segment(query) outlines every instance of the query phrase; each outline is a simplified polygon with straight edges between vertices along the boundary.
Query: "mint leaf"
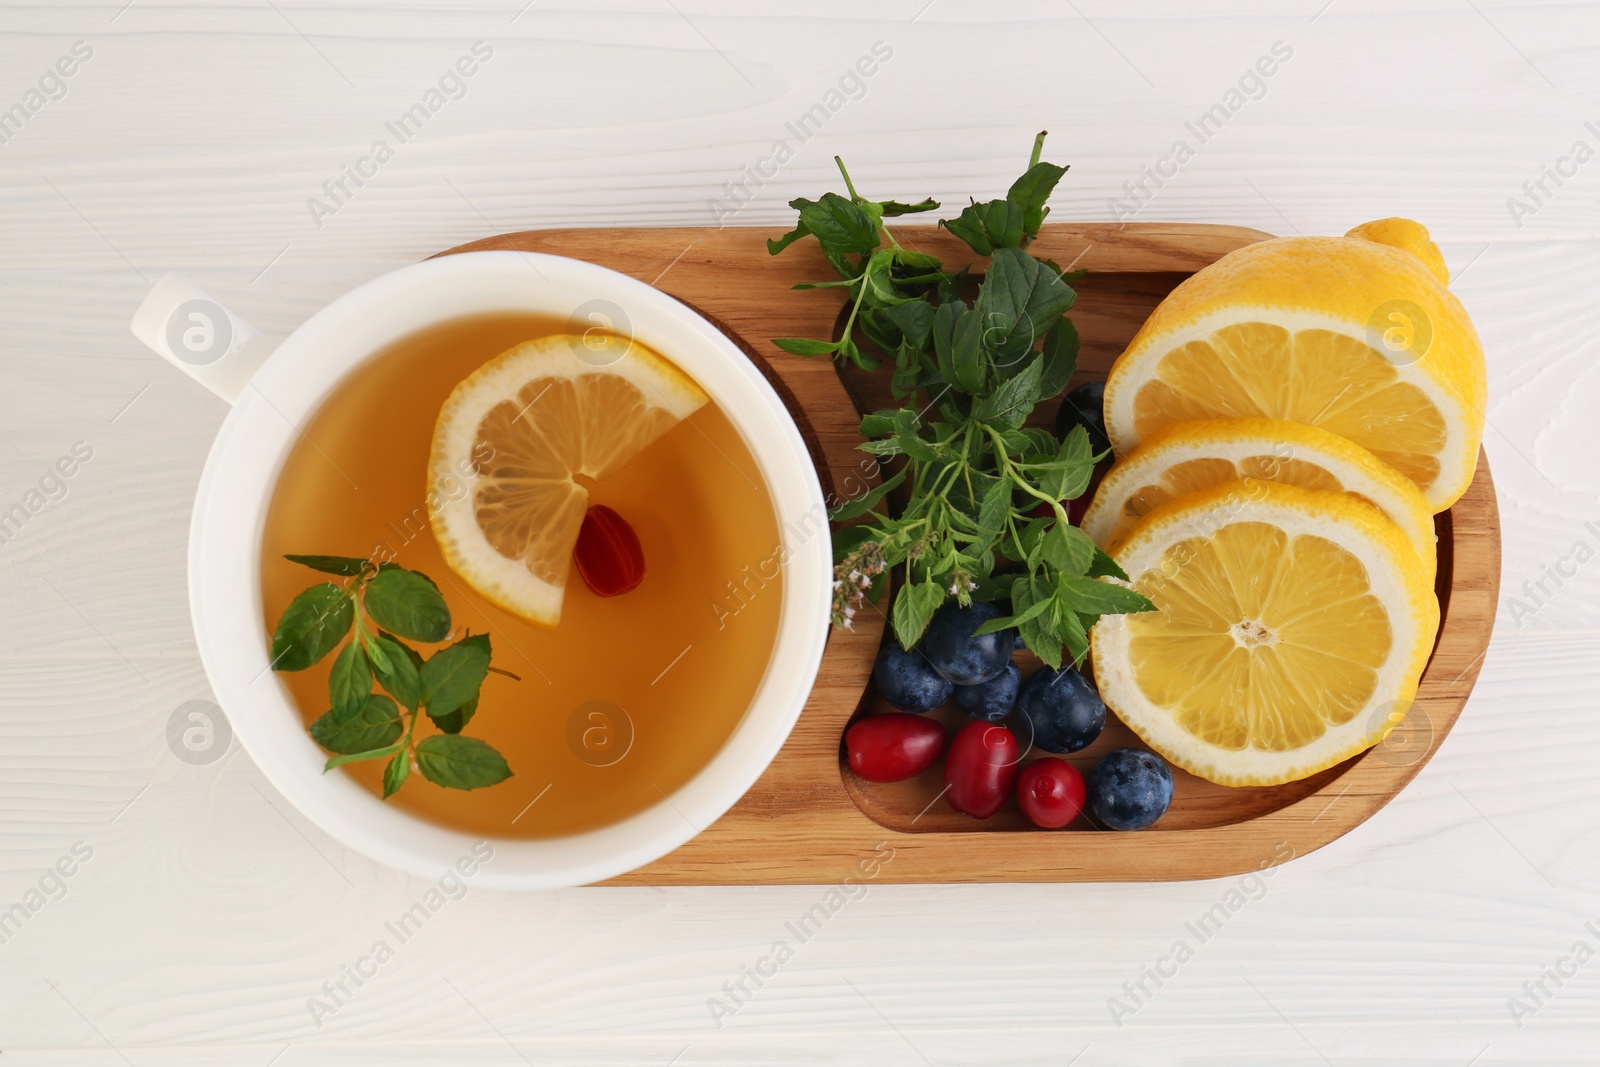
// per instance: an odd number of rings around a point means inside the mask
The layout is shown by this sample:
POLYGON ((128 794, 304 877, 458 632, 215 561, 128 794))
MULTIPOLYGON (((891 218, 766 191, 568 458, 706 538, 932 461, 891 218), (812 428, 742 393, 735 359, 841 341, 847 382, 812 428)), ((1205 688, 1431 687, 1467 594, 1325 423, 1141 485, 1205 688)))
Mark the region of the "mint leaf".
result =
POLYGON ((906 344, 917 350, 925 349, 928 345, 933 326, 935 311, 925 300, 916 300, 903 303, 884 309, 883 314, 900 330, 906 344))
POLYGON ((385 758, 401 751, 404 747, 404 743, 400 742, 377 749, 339 755, 328 759, 324 766, 324 773, 337 767, 350 763, 385 758))
POLYGON ((386 799, 394 794, 401 787, 408 777, 411 769, 411 757, 409 752, 401 751, 394 755, 385 769, 383 777, 383 798, 386 799))
POLYGON ((1087 630, 1082 620, 1075 611, 1065 605, 1059 590, 1052 615, 1056 622, 1056 635, 1071 655, 1075 666, 1081 666, 1089 650, 1087 630))
POLYGON ((459 708, 476 696, 486 676, 491 657, 490 641, 487 634, 470 636, 436 653, 424 664, 420 673, 422 702, 431 718, 436 719, 459 708))
POLYGON ((798 199, 789 203, 799 210, 801 225, 821 243, 824 249, 839 254, 867 253, 877 248, 880 242, 877 217, 870 208, 828 191, 816 202, 798 199))
POLYGON ((992 485, 984 494, 979 508, 977 524, 981 530, 992 537, 1000 532, 1011 512, 1012 484, 1008 479, 995 479, 992 485))
POLYGON ((323 583, 308 588, 294 598, 279 619, 271 643, 271 664, 274 670, 297 671, 311 667, 334 649, 350 630, 354 619, 352 597, 334 583, 323 583))
POLYGON ((934 256, 911 249, 897 248, 892 252, 895 265, 908 270, 923 272, 930 282, 944 277, 940 260, 934 256))
MULTIPOLYGON (((767 247, 770 255, 777 255, 797 240, 809 235, 810 231, 802 220, 795 228, 776 240, 772 239, 767 239, 767 247)), ((790 202, 791 207, 797 206, 795 202, 790 202)))
POLYGON ((903 587, 895 599, 893 610, 893 623, 897 639, 903 649, 912 649, 920 640, 935 612, 945 599, 945 589, 930 579, 925 582, 910 584, 903 587))
POLYGON ((797 338, 773 338, 773 343, 781 349, 793 354, 810 357, 832 354, 838 352, 840 347, 839 343, 797 338))
POLYGON ((1035 395, 1038 390, 1042 359, 1035 358, 1017 375, 1002 383, 994 393, 975 404, 972 410, 972 418, 993 423, 998 428, 1019 429, 1035 405, 1035 395))
POLYGON ((416 670, 420 672, 425 658, 417 651, 398 639, 394 634, 380 630, 379 637, 386 643, 385 647, 391 644, 400 649, 416 670))
POLYGON ((883 410, 863 416, 858 431, 863 437, 870 438, 893 431, 895 414, 894 410, 883 410))
POLYGON ((922 439, 918 432, 917 414, 907 407, 894 412, 894 440, 902 452, 918 461, 931 461, 939 457, 932 445, 922 439))
POLYGON ((914 204, 906 204, 895 201, 883 201, 878 204, 882 215, 886 217, 892 217, 906 214, 919 213, 937 209, 941 205, 930 198, 926 198, 914 204))
POLYGON ((321 572, 347 576, 359 576, 363 570, 373 566, 369 560, 359 558, 324 555, 307 555, 285 554, 285 559, 321 572))
POLYGON ((402 637, 427 642, 443 641, 452 629, 450 611, 436 585, 425 575, 396 566, 385 566, 366 585, 364 599, 365 609, 380 626, 402 637))
POLYGON ((970 395, 977 395, 983 392, 989 376, 989 370, 984 348, 984 325, 981 315, 970 310, 962 313, 955 321, 951 341, 951 359, 954 376, 952 380, 956 388, 970 395))
POLYGON ((881 364, 876 357, 862 353, 850 335, 846 335, 838 341, 839 356, 868 371, 875 370, 881 364))
POLYGON ((425 738, 416 748, 418 768, 428 780, 446 788, 469 790, 498 783, 513 775, 502 755, 483 740, 450 734, 442 734, 425 738))
POLYGON ((894 352, 901 347, 902 339, 900 331, 884 313, 889 308, 864 303, 858 314, 856 324, 871 343, 886 352, 894 352))
POLYGON ((1105 576, 1114 577, 1125 581, 1129 581, 1129 576, 1113 557, 1109 556, 1103 549, 1096 547, 1093 559, 1087 572, 1087 577, 1101 577, 1105 576))
POLYGON ((971 203, 955 220, 941 220, 939 224, 964 242, 978 255, 990 256, 1000 248, 1021 246, 1024 230, 1024 210, 1020 205, 1008 199, 971 203))
POLYGON ((1053 434, 1048 431, 1038 427, 1024 427, 1020 432, 1027 438, 1028 444, 1023 454, 1024 459, 1036 458, 1042 455, 1054 456, 1059 448, 1059 443, 1053 434))
POLYGON ((1043 578, 1018 578, 1012 585, 1013 610, 1020 621, 1018 627, 1026 647, 1052 668, 1059 668, 1062 660, 1060 639, 1056 636, 1052 592, 1043 578))
POLYGON ((1054 516, 1031 518, 1023 527, 1019 534, 1018 539, 1027 563, 1030 569, 1035 569, 1041 565, 1042 559, 1044 535, 1053 525, 1055 521, 1054 516))
POLYGON ((1077 527, 1052 523, 1039 539, 1038 548, 1041 562, 1046 563, 1061 572, 1072 575, 1083 575, 1093 561, 1096 545, 1077 527))
POLYGON ((371 694, 356 712, 342 720, 332 711, 323 714, 310 726, 310 734, 317 743, 329 751, 341 754, 357 754, 391 745, 401 736, 403 729, 398 707, 393 700, 383 695, 371 694))
POLYGON ((903 469, 854 500, 842 504, 829 512, 830 521, 839 522, 858 517, 869 512, 890 492, 904 482, 907 470, 903 469))
POLYGON ((1068 168, 1046 162, 1035 163, 1012 184, 1007 194, 1007 199, 1018 204, 1022 212, 1022 230, 1030 236, 1036 235, 1049 211, 1045 206, 1055 187, 1068 168))
MULTIPOLYGON (((950 300, 940 304, 934 314, 931 337, 940 376, 948 383, 955 386, 957 379, 954 364, 954 336, 956 323, 966 309, 961 300, 950 300)), ((869 436, 866 425, 864 420, 862 434, 869 436)), ((885 432, 879 428, 875 433, 885 432)))
POLYGON ((367 657, 358 641, 351 641, 336 657, 330 671, 329 682, 331 713, 336 719, 343 720, 353 715, 362 707, 371 691, 373 676, 367 657))
POLYGON ((1017 248, 1000 248, 995 253, 975 306, 984 323, 983 344, 994 355, 997 363, 1008 366, 1033 347, 1075 302, 1077 294, 1052 271, 1044 267, 1038 260, 1017 248))
POLYGON ((374 671, 387 671, 389 667, 389 659, 386 650, 369 639, 367 649, 370 665, 374 671))
POLYGON ((418 654, 388 634, 381 634, 371 640, 373 648, 372 665, 379 684, 402 705, 411 709, 417 708, 421 700, 421 685, 418 665, 422 662, 418 654))
POLYGON ((1076 426, 1066 436, 1054 457, 1029 462, 1024 467, 1034 478, 1038 489, 1057 500, 1075 499, 1085 491, 1093 475, 1095 460, 1091 454, 1087 431, 1081 426, 1076 426))
POLYGON ((1079 349, 1079 336, 1071 319, 1061 317, 1047 330, 1042 350, 1043 360, 1038 393, 1036 399, 1043 400, 1056 396, 1067 386, 1076 370, 1076 362, 1079 349))
POLYGON ((455 710, 441 715, 429 715, 436 727, 446 734, 458 734, 470 721, 476 712, 479 701, 479 695, 475 693, 472 698, 455 710))
POLYGON ((1154 610, 1154 604, 1136 590, 1093 578, 1063 574, 1057 576, 1058 600, 1078 613, 1101 614, 1116 614, 1137 613, 1154 610))
POLYGON ((1010 616, 997 617, 983 624, 974 631, 973 636, 980 636, 1010 628, 1019 627, 1041 615, 1053 605, 1050 599, 1043 599, 1033 603, 1023 611, 1010 616))

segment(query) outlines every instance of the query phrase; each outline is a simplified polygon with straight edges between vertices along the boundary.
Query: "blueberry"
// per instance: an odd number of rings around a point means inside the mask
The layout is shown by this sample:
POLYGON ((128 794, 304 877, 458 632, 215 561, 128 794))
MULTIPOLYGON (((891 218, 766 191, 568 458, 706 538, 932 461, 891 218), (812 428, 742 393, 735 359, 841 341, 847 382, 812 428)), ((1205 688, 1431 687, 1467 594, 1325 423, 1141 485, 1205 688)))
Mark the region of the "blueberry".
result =
POLYGON ((1172 799, 1174 788, 1173 776, 1165 761, 1151 752, 1125 748, 1113 751, 1102 758, 1090 774, 1088 789, 1090 811, 1099 822, 1115 830, 1138 830, 1152 825, 1165 813, 1172 799))
POLYGON ((1058 671, 1045 666, 1029 678, 1019 697, 1018 709, 1031 726, 1033 743, 1040 748, 1056 753, 1071 753, 1086 747, 1098 737, 1105 723, 1107 710, 1093 685, 1071 666, 1064 666, 1058 671))
POLYGON ((1087 430, 1092 452, 1096 455, 1109 451, 1111 447, 1104 422, 1103 405, 1104 382, 1088 382, 1067 393, 1058 410, 1056 420, 1057 437, 1064 438, 1073 427, 1081 425, 1087 430))
POLYGON ((1010 662, 1017 634, 1013 627, 980 636, 973 636, 973 632, 986 622, 1001 616, 1002 612, 995 603, 975 602, 968 608, 962 608, 956 600, 949 600, 936 612, 918 648, 937 672, 956 685, 978 685, 1002 673, 1010 662))
POLYGON ((1003 721, 1016 704, 1020 681, 1020 672, 1015 664, 1008 663, 1000 674, 986 682, 969 686, 955 686, 955 701, 973 718, 995 723, 1003 721))
POLYGON ((917 713, 930 711, 948 700, 953 688, 952 683, 936 672, 922 654, 904 651, 893 637, 889 637, 881 648, 873 670, 873 678, 881 695, 891 704, 902 711, 917 713))

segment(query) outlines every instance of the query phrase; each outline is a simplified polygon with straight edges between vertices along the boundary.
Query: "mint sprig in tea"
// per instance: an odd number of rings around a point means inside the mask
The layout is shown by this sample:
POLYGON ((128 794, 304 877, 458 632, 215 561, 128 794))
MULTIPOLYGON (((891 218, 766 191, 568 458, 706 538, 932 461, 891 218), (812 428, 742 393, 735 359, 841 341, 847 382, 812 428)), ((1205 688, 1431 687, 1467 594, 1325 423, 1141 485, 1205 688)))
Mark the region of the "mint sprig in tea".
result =
POLYGON ((396 793, 415 767, 427 780, 446 788, 469 790, 502 782, 513 774, 502 755, 486 741, 460 733, 474 716, 492 655, 489 636, 468 634, 425 657, 401 639, 433 644, 446 641, 452 633, 450 609, 431 578, 393 564, 340 556, 286 555, 289 561, 346 579, 343 583, 322 582, 298 594, 281 616, 272 638, 272 663, 278 671, 306 670, 344 643, 328 670, 329 708, 310 725, 310 736, 332 754, 325 769, 359 761, 384 760, 383 797, 396 793), (441 733, 417 741, 416 726, 424 713, 441 733))

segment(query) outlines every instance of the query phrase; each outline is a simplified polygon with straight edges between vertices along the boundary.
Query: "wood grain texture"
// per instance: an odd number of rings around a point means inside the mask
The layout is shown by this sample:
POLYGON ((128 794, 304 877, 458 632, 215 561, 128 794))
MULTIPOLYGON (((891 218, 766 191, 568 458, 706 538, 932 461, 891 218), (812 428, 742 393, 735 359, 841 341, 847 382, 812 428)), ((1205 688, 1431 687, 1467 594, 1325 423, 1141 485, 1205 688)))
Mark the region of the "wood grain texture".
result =
MULTIPOLYGON (((1082 819, 1060 832, 1037 831, 1010 801, 994 819, 975 822, 942 800, 942 764, 898 784, 865 783, 843 768, 839 740, 852 717, 888 707, 865 689, 886 621, 880 607, 852 632, 833 632, 816 685, 789 740, 757 783, 729 812, 677 851, 609 883, 618 885, 828 883, 886 853, 895 859, 883 879, 896 882, 1140 881, 1209 878, 1257 870, 1314 851, 1358 825, 1391 800, 1443 743, 1470 693, 1487 650, 1498 595, 1500 554, 1498 510, 1486 457, 1480 456, 1477 477, 1457 505, 1440 517, 1440 633, 1411 711, 1380 746, 1300 782, 1246 790, 1219 786, 1177 769, 1174 805, 1149 833, 1115 834, 1089 828, 1082 819)), ((652 282, 699 310, 728 332, 781 389, 812 449, 829 498, 852 495, 871 482, 860 467, 858 408, 877 406, 882 382, 856 375, 848 396, 832 362, 789 356, 769 341, 775 336, 832 337, 843 300, 839 290, 794 292, 794 283, 826 277, 829 268, 809 242, 774 258, 767 254, 764 229, 524 231, 487 238, 449 251, 511 249, 573 255, 652 282)), ((1268 234, 1236 227, 1168 224, 1054 224, 1047 224, 1031 251, 1088 273, 1072 315, 1083 340, 1077 380, 1100 379, 1157 301, 1188 274, 1268 234)), ((909 226, 893 228, 900 243, 957 264, 971 256, 946 230, 909 226)), ((1114 716, 1099 740, 1070 760, 1086 772, 1106 751, 1140 742, 1114 716)), ((947 707, 936 714, 951 727, 963 717, 947 707)), ((1038 665, 1033 656, 1018 654, 1026 673, 1038 665)))

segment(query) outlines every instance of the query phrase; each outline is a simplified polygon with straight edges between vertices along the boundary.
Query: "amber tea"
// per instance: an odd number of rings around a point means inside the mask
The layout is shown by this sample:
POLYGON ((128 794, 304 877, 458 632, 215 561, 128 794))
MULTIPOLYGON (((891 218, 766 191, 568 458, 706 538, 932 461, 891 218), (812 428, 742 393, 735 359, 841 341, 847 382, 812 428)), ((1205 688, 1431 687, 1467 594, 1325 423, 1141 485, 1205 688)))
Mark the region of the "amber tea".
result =
MULTIPOLYGON (((437 479, 430 500, 428 475, 435 424, 452 389, 487 362, 521 342, 565 333, 567 323, 518 313, 453 320, 407 338, 378 353, 345 379, 303 427, 278 478, 263 533, 261 571, 268 632, 307 581, 309 572, 282 558, 287 554, 335 554, 395 563, 433 578, 448 603, 457 639, 464 631, 489 634, 497 669, 485 682, 469 731, 502 753, 514 776, 493 786, 467 791, 443 788, 415 774, 387 802, 433 822, 468 833, 499 837, 548 838, 607 826, 654 805, 690 780, 723 746, 752 702, 774 648, 783 593, 778 559, 779 526, 761 471, 735 427, 714 402, 706 403, 601 479, 578 478, 577 506, 604 506, 636 536, 644 567, 635 585, 619 595, 599 596, 571 569, 554 630, 535 625, 481 595, 446 563, 431 519, 454 498, 480 492, 479 469, 495 463, 494 449, 479 441, 460 465, 459 478, 437 479)), ((278 674, 308 725, 328 710, 331 655, 308 670, 278 674)), ((381 795, 382 761, 336 768, 381 795)), ((416 729, 419 738, 438 732, 425 715, 416 729)))

